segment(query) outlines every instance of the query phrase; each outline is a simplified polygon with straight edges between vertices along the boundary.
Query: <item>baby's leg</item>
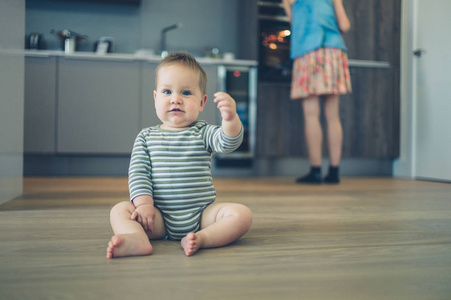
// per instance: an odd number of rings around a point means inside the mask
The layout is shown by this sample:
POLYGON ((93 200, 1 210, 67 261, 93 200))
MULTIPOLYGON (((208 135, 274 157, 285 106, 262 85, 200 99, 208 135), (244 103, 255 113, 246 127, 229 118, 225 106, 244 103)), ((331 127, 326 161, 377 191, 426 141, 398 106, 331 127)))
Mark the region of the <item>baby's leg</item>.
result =
POLYGON ((131 220, 131 215, 135 209, 131 202, 126 201, 118 204, 113 207, 110 214, 110 219, 111 225, 115 234, 110 241, 107 248, 107 258, 112 258, 116 257, 142 255, 148 255, 152 253, 153 249, 149 241, 149 237, 156 238, 164 237, 165 233, 160 212, 156 209, 156 215, 153 233, 147 234, 141 224, 135 220, 131 220))
POLYGON ((182 239, 181 244, 187 256, 193 255, 199 248, 211 248, 224 246, 237 240, 248 231, 252 223, 252 212, 245 206, 240 204, 226 203, 216 203, 207 207, 204 211, 201 218, 201 230, 196 233, 190 233, 182 239))

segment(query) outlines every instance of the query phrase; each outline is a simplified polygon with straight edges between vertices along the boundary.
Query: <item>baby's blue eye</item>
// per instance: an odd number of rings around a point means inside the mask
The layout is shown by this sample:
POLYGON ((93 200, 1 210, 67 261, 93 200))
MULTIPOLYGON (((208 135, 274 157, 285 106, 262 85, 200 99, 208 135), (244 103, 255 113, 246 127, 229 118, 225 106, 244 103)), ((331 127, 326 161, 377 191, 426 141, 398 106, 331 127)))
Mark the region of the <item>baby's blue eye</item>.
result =
POLYGON ((191 92, 189 91, 183 91, 182 94, 186 96, 192 95, 191 94, 191 92))
POLYGON ((163 90, 163 94, 170 95, 171 93, 171 91, 169 90, 163 90))

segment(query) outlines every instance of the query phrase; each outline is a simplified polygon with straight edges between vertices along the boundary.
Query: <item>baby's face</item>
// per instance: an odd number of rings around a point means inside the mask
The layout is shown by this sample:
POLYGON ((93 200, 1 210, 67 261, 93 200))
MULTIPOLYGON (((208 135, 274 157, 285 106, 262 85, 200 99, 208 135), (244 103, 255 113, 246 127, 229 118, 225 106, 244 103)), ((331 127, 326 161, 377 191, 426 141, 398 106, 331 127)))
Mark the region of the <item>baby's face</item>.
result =
POLYGON ((197 118, 199 114, 203 109, 207 99, 207 95, 202 94, 199 84, 199 74, 188 68, 179 64, 172 64, 162 67, 158 72, 156 89, 154 92, 155 106, 157 115, 163 123, 162 128, 168 130, 181 130, 189 127, 197 118))

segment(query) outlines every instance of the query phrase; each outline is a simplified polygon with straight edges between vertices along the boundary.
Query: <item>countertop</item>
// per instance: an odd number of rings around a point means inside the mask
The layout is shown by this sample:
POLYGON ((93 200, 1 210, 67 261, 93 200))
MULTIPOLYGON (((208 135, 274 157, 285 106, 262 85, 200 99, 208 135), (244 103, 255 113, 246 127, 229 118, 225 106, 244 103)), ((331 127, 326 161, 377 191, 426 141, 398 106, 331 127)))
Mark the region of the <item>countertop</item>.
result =
MULTIPOLYGON (((118 53, 98 54, 91 52, 75 52, 67 55, 64 51, 46 50, 18 50, 0 49, 0 54, 17 55, 24 55, 30 57, 45 57, 58 56, 70 59, 91 59, 95 60, 130 61, 145 61, 158 63, 161 59, 161 57, 157 55, 144 55, 134 54, 118 53)), ((219 65, 251 66, 258 66, 258 62, 254 60, 228 59, 218 59, 202 57, 196 57, 197 61, 202 64, 219 65)), ((390 68, 391 66, 389 62, 383 61, 375 61, 363 60, 349 59, 349 67, 374 68, 390 68)))
MULTIPOLYGON (((86 59, 101 60, 124 61, 131 61, 158 62, 162 59, 159 55, 140 54, 110 53, 106 54, 98 54, 91 52, 75 52, 68 54, 62 51, 42 50, 24 50, 24 55, 28 57, 46 57, 57 56, 66 58, 71 59, 86 59)), ((221 65, 255 66, 258 65, 257 61, 252 60, 230 59, 220 59, 201 57, 196 57, 197 61, 202 64, 221 65)))

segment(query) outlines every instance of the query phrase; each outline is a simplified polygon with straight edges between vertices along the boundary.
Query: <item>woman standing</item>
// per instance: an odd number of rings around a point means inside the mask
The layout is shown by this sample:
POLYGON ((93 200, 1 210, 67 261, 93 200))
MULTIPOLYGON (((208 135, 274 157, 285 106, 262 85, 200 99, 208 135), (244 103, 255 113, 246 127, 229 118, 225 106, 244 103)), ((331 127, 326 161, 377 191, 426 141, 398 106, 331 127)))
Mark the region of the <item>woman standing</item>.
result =
POLYGON ((339 167, 341 156, 343 136, 341 122, 339 116, 339 95, 351 92, 351 86, 346 48, 342 35, 350 29, 350 23, 341 0, 283 0, 286 13, 291 21, 291 57, 294 61, 291 91, 291 100, 302 100, 305 124, 305 133, 308 149, 310 167, 310 173, 295 180, 299 183, 318 184, 322 182, 321 171, 323 134, 320 122, 320 107, 319 96, 324 97, 324 110, 327 126, 327 137, 330 163, 328 175, 323 180, 327 183, 339 183, 339 167))

